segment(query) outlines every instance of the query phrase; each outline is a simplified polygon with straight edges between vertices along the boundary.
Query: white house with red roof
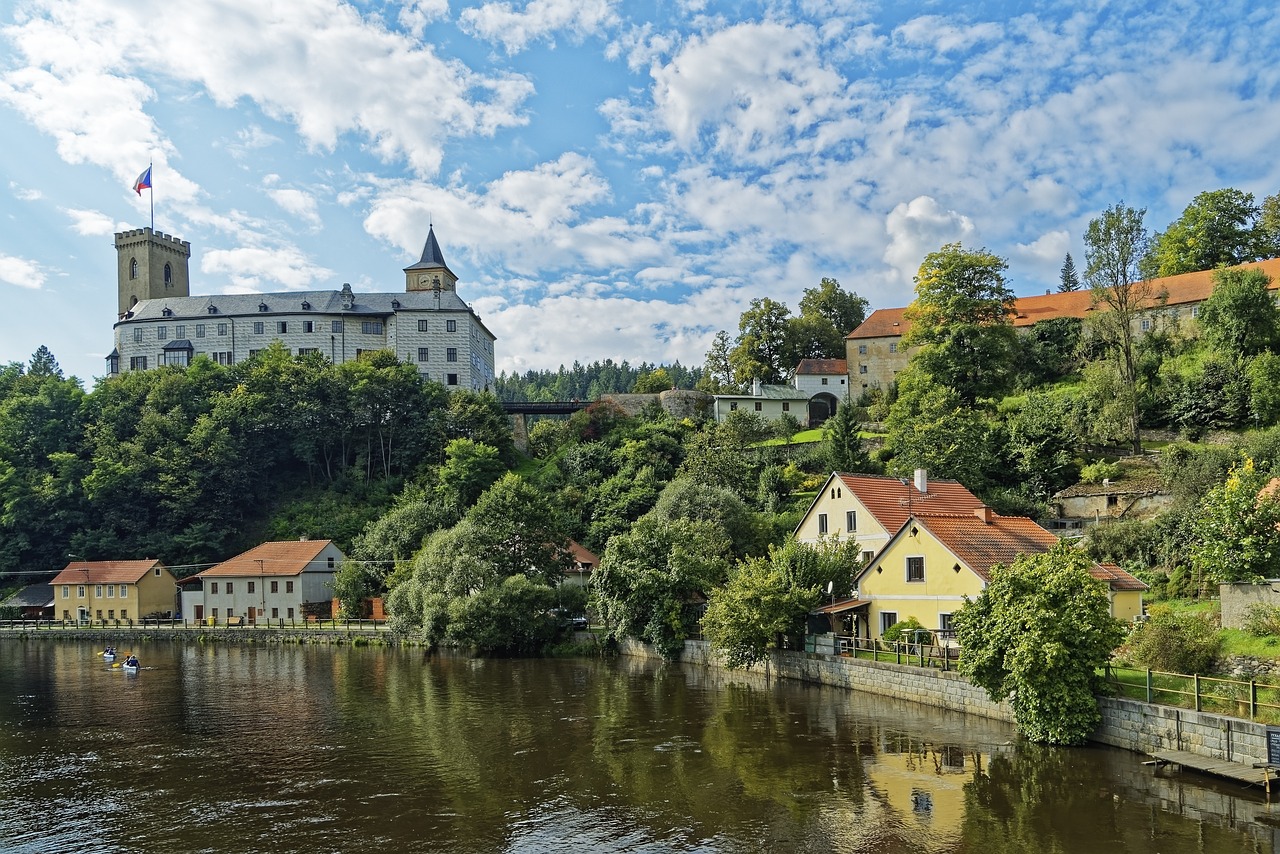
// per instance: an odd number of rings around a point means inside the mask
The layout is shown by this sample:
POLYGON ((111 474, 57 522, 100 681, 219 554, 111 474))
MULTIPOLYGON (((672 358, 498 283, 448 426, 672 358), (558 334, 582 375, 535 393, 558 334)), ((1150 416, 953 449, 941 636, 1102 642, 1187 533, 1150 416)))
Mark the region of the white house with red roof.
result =
POLYGON ((129 621, 154 614, 172 614, 177 598, 175 586, 176 578, 158 559, 136 560, 76 561, 70 563, 52 579, 55 618, 64 620, 129 621))
POLYGON ((346 557, 330 539, 268 542, 183 580, 181 584, 182 614, 188 619, 216 624, 273 622, 303 620, 308 616, 332 617, 333 579, 346 557))

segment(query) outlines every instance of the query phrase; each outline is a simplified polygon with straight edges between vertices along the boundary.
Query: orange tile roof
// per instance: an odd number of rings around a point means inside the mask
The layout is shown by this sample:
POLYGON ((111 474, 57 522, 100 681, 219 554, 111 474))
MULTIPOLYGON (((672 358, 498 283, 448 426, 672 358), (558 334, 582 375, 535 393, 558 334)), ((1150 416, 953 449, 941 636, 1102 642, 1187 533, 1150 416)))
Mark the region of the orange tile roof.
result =
MULTIPOLYGON (((1041 321, 1063 317, 1086 318, 1092 311, 1106 311, 1105 306, 1093 306, 1091 289, 1085 288, 1077 291, 1016 298, 1013 322, 1014 327, 1026 327, 1041 321)), ((1150 280, 1157 291, 1167 293, 1167 305, 1173 306, 1200 303, 1211 294, 1213 287, 1213 269, 1150 280)), ((911 325, 904 317, 905 308, 877 309, 857 328, 847 335, 846 339, 861 339, 900 336, 907 332, 911 325)), ((1280 288, 1280 257, 1238 265, 1242 269, 1260 269, 1272 278, 1271 289, 1280 288)))
POLYGON ((51 584, 118 583, 136 583, 157 565, 164 567, 160 561, 154 559, 135 560, 83 561, 70 563, 52 579, 51 584))
POLYGON ((915 520, 968 566, 985 582, 990 582, 990 569, 997 564, 1009 564, 1020 555, 1045 553, 1059 541, 1057 537, 1028 518, 991 515, 991 522, 987 523, 971 514, 928 515, 918 514, 915 520))
MULTIPOLYGON (((596 568, 599 564, 599 557, 575 541, 570 539, 568 550, 576 564, 591 568, 596 568)), ((566 574, 575 575, 578 571, 576 568, 571 570, 566 570, 566 574)))
POLYGON ((301 574, 305 569, 333 541, 327 540, 308 540, 304 541, 281 541, 264 543, 239 555, 192 576, 201 578, 267 576, 295 576, 301 574))
POLYGON ((1113 563, 1094 564, 1090 571, 1091 575, 1096 578, 1107 581, 1112 590, 1127 591, 1146 591, 1150 586, 1113 563))
POLYGON ((801 359, 796 371, 797 375, 824 374, 847 374, 848 370, 847 359, 801 359))
POLYGON ((889 533, 897 532, 912 513, 956 513, 967 514, 984 505, 980 499, 955 480, 930 479, 923 494, 916 487, 912 479, 905 486, 900 479, 892 477, 838 473, 838 477, 848 491, 856 496, 882 527, 889 533))

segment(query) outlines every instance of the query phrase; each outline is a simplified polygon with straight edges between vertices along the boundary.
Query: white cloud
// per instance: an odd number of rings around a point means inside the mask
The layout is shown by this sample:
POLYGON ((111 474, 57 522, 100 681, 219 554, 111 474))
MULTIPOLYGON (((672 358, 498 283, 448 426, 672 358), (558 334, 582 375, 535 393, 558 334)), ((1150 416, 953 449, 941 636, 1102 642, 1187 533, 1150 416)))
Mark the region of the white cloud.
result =
POLYGON ((422 37, 428 24, 448 17, 448 0, 414 0, 403 7, 398 14, 397 19, 401 26, 407 28, 417 39, 422 37))
POLYGON ((48 277, 36 262, 8 255, 0 254, 0 282, 28 289, 38 289, 42 287, 48 277))
POLYGON ((204 253, 201 268, 204 273, 212 275, 226 275, 232 283, 226 290, 233 293, 268 292, 279 286, 292 290, 307 289, 332 276, 332 271, 312 264, 295 246, 280 245, 269 247, 241 247, 230 249, 212 249, 204 253))
POLYGON ((14 182, 10 182, 9 186, 14 197, 22 201, 38 201, 44 196, 39 189, 26 187, 21 187, 14 182))
POLYGON ((115 232, 116 224, 115 220, 107 214, 95 210, 67 209, 63 211, 72 219, 72 228, 79 235, 111 235, 115 232))
POLYGON ((501 43, 509 55, 524 50, 530 42, 540 39, 549 39, 555 32, 565 31, 577 40, 617 23, 616 0, 530 0, 520 12, 510 2, 489 2, 477 8, 464 9, 459 16, 459 24, 464 30, 484 39, 501 43))
POLYGON ((319 229, 322 223, 317 208, 317 203, 314 196, 301 190, 287 189, 272 189, 267 191, 267 195, 280 207, 288 213, 304 221, 309 227, 319 229))
POLYGON ((889 241, 882 258, 895 272, 900 282, 911 282, 917 273, 925 255, 950 242, 966 242, 972 239, 976 228, 970 218, 952 210, 946 210, 932 197, 920 196, 907 203, 898 204, 885 219, 885 227, 889 241))

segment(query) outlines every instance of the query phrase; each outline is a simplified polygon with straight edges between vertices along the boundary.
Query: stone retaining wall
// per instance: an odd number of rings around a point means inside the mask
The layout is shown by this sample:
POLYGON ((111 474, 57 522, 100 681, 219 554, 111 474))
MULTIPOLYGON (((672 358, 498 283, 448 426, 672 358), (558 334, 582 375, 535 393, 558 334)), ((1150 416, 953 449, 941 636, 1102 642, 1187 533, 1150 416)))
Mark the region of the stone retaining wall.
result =
MULTIPOLYGON (((748 668, 748 672, 774 678, 792 679, 845 688, 1013 723, 1013 713, 1007 703, 993 703, 983 690, 972 685, 957 673, 825 654, 777 651, 761 664, 748 668)), ((1267 761, 1266 726, 1242 719, 1118 698, 1099 697, 1103 721, 1091 740, 1145 754, 1166 751, 1183 751, 1249 766, 1267 761)), ((714 668, 723 668, 706 641, 687 641, 681 661, 714 668)), ((622 643, 621 654, 660 659, 652 647, 637 642, 622 643)))

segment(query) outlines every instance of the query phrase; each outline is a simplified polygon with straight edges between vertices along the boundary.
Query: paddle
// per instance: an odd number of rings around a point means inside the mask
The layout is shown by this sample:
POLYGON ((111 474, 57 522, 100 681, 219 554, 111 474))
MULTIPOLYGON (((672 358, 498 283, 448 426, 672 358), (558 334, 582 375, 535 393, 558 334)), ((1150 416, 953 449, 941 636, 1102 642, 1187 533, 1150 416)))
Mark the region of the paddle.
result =
POLYGON ((131 653, 125 653, 123 654, 117 654, 117 658, 123 659, 112 663, 111 667, 113 668, 122 667, 124 663, 124 660, 127 660, 131 653))

